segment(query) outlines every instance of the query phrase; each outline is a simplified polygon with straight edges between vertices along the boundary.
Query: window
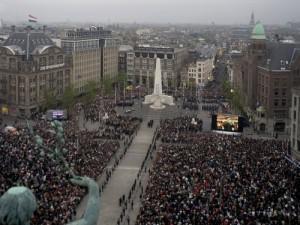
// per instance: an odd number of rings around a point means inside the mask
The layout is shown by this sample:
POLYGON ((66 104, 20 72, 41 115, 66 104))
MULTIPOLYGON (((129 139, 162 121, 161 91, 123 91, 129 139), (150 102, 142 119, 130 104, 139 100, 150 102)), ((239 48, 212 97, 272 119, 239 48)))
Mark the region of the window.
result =
POLYGON ((57 64, 62 64, 63 62, 63 57, 64 56, 60 55, 58 56, 57 57, 57 64))
POLYGON ((286 96, 287 89, 285 88, 283 88, 282 91, 282 96, 286 96))
POLYGON ((283 87, 287 87, 287 78, 286 80, 285 78, 281 80, 281 84, 283 87))
POLYGON ((297 125, 293 124, 293 134, 295 134, 296 130, 296 126, 297 125))
POLYGON ((275 79, 274 80, 274 86, 277 87, 279 86, 280 81, 281 80, 277 78, 275 79))
POLYGON ((295 109, 293 112, 293 117, 295 121, 296 119, 296 117, 297 113, 295 109))
POLYGON ((274 95, 277 96, 278 96, 279 92, 279 90, 280 89, 276 88, 274 90, 274 95))
POLYGON ((49 65, 53 65, 54 63, 54 56, 49 56, 49 65))
POLYGON ((46 57, 42 57, 41 59, 40 57, 40 66, 46 66, 46 57))
POLYGON ((295 138, 292 139, 292 145, 294 149, 295 147, 295 138))
POLYGON ((282 106, 286 106, 287 100, 286 99, 282 99, 282 106))
POLYGON ((294 107, 298 106, 297 105, 297 97, 294 97, 294 107))
POLYGON ((278 98, 277 100, 276 98, 274 101, 274 106, 278 106, 279 102, 278 98))

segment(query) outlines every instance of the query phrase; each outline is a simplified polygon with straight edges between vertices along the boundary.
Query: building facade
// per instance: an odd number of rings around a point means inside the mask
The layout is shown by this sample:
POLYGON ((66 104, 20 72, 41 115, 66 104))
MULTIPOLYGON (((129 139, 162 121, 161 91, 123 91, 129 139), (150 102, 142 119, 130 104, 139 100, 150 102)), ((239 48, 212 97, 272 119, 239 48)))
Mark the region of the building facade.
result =
POLYGON ((179 86, 180 80, 180 70, 182 66, 187 58, 188 54, 186 48, 178 49, 166 47, 156 47, 145 45, 141 45, 136 47, 135 47, 133 51, 127 53, 127 71, 128 79, 137 85, 142 85, 148 88, 152 88, 154 84, 154 77, 156 57, 160 57, 161 61, 162 77, 163 87, 175 88, 179 86))
POLYGON ((66 53, 72 69, 71 83, 77 93, 84 93, 86 84, 91 81, 96 82, 100 84, 103 79, 117 77, 118 69, 118 45, 116 40, 112 38, 111 31, 105 30, 99 27, 86 30, 82 29, 67 31, 61 42, 62 47, 66 53))
POLYGON ((298 87, 293 88, 292 93, 292 103, 290 115, 291 125, 291 136, 290 140, 292 153, 292 156, 298 160, 300 160, 300 86, 298 87))
POLYGON ((127 74, 127 54, 132 51, 133 51, 133 48, 131 46, 127 45, 121 45, 119 48, 119 52, 118 65, 118 69, 119 73, 125 74, 126 72, 127 74))
POLYGON ((214 62, 213 58, 200 58, 188 65, 187 76, 186 75, 188 84, 189 83, 193 83, 197 85, 197 87, 204 87, 207 83, 213 79, 213 74, 214 62))
POLYGON ((70 86, 70 76, 71 72, 69 66, 66 62, 63 50, 55 45, 50 38, 43 33, 38 33, 29 29, 25 32, 12 33, 0 48, 0 96, 1 112, 7 114, 12 115, 29 116, 37 112, 45 101, 46 94, 50 92, 57 98, 62 96, 66 87, 70 86))

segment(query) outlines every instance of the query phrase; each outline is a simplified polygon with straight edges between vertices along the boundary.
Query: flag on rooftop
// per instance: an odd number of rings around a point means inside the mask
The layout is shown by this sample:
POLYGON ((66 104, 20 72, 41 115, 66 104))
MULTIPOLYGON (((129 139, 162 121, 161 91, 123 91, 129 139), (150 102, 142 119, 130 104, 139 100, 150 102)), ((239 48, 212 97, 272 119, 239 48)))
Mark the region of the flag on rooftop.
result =
POLYGON ((28 16, 28 21, 31 22, 37 22, 37 18, 33 16, 30 14, 28 16))

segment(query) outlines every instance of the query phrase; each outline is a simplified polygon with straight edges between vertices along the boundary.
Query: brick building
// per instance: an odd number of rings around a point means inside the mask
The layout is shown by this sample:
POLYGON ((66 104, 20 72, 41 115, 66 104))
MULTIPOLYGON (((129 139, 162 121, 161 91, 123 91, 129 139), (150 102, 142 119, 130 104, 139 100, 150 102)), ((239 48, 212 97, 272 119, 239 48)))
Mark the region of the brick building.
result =
POLYGON ((246 107, 245 108, 254 121, 255 129, 269 133, 280 132, 289 132, 289 108, 291 105, 291 88, 296 85, 300 85, 299 68, 300 64, 299 57, 299 49, 300 45, 288 43, 276 42, 269 42, 265 36, 263 24, 257 23, 253 30, 248 48, 244 55, 236 61, 234 67, 233 80, 234 88, 240 92, 246 107))

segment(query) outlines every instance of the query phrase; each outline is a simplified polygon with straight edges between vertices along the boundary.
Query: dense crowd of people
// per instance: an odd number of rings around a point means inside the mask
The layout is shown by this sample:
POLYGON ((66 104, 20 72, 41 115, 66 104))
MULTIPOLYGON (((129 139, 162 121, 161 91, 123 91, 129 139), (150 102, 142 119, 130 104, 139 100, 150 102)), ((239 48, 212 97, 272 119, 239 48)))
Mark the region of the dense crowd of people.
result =
MULTIPOLYGON (((0 167, 1 172, 0 177, 0 196, 11 187, 17 185, 22 185, 31 189, 35 195, 38 201, 38 208, 33 219, 33 224, 65 224, 74 216, 76 208, 85 193, 84 190, 72 185, 69 180, 70 176, 65 170, 63 165, 46 155, 50 152, 46 152, 44 156, 39 148, 37 148, 27 128, 18 128, 18 134, 13 134, 1 132, 0 137, 1 152, 0 157, 1 164, 0 167)), ((65 153, 65 157, 74 170, 75 174, 82 176, 88 176, 95 179, 102 173, 104 168, 120 145, 117 141, 95 140, 89 138, 89 133, 83 132, 73 132, 76 128, 69 124, 65 131, 66 143, 64 147, 69 151, 65 153)), ((38 134, 42 136, 46 145, 54 150, 55 136, 47 131, 51 128, 48 123, 44 121, 40 121, 34 128, 38 134)))
POLYGON ((184 99, 182 107, 184 109, 197 110, 199 109, 198 102, 198 101, 197 97, 193 96, 186 96, 184 99))
POLYGON ((202 127, 203 123, 201 119, 200 119, 196 117, 186 116, 184 117, 180 117, 173 119, 167 119, 163 121, 161 121, 161 128, 159 134, 163 142, 176 142, 187 143, 194 138, 196 134, 202 131, 202 127))
POLYGON ((219 108, 219 105, 215 104, 204 104, 206 105, 202 105, 202 110, 205 111, 217 112, 219 108))
MULTIPOLYGON (((31 189, 36 197, 38 202, 38 207, 32 220, 32 224, 37 225, 61 225, 71 221, 74 216, 78 205, 85 194, 85 190, 75 185, 70 182, 71 174, 59 161, 51 156, 50 152, 44 151, 37 147, 34 138, 26 126, 15 124, 17 131, 15 133, 0 131, 0 196, 12 186, 21 185, 25 186, 31 189)), ((79 129, 77 119, 73 119, 63 122, 65 144, 62 150, 63 155, 75 174, 81 176, 88 176, 95 179, 102 174, 106 166, 112 158, 120 146, 120 137, 115 135, 109 138, 99 135, 99 130, 93 131, 79 129)), ((95 121, 95 112, 100 110, 102 113, 108 112, 109 116, 103 129, 109 129, 114 128, 113 132, 124 136, 132 134, 138 126, 139 120, 130 118, 120 117, 115 113, 113 108, 114 104, 111 100, 103 98, 103 102, 98 98, 86 107, 81 104, 77 104, 73 110, 79 115, 83 108, 86 118, 95 121)), ((56 137, 50 122, 43 120, 36 120, 33 124, 33 132, 41 136, 45 145, 54 150, 56 146, 56 137)))
POLYGON ((101 120, 105 115, 105 114, 109 115, 114 112, 114 108, 115 104, 114 100, 110 97, 100 96, 102 95, 97 95, 94 101, 91 102, 86 105, 88 106, 81 106, 82 110, 83 108, 85 120, 95 122, 101 120))
POLYGON ((287 161, 284 156, 287 146, 286 142, 271 140, 261 140, 210 133, 195 133, 192 138, 186 139, 192 134, 189 130, 190 120, 181 119, 163 121, 160 132, 163 142, 159 148, 153 169, 150 175, 150 181, 143 197, 141 210, 136 223, 138 225, 170 225, 181 224, 196 225, 200 224, 217 225, 250 225, 259 224, 263 225, 288 224, 299 224, 299 169, 287 161), (181 121, 186 121, 184 126, 181 121), (174 138, 175 133, 179 134, 174 138))
POLYGON ((132 135, 138 127, 141 121, 141 119, 134 117, 118 115, 115 109, 115 104, 114 99, 110 98, 106 98, 99 96, 97 96, 94 102, 90 103, 88 107, 84 107, 84 116, 86 121, 90 121, 94 122, 99 121, 105 124, 104 128, 100 126, 97 134, 98 138, 113 139, 123 139, 125 135, 132 135))

